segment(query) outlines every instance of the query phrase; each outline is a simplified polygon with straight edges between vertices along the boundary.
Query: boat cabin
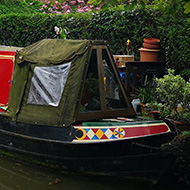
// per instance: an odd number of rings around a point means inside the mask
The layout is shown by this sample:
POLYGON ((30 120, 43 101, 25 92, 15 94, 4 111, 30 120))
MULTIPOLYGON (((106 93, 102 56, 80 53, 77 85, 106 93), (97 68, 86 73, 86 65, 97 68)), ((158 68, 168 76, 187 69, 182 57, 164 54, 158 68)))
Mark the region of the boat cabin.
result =
POLYGON ((60 127, 67 127, 74 123, 79 123, 83 121, 96 120, 108 118, 125 117, 131 117, 135 116, 135 112, 128 98, 112 55, 107 44, 103 41, 75 40, 49 39, 45 39, 20 50, 16 55, 15 64, 12 79, 12 84, 9 97, 8 108, 4 115, 18 122, 41 125, 60 127))
MULTIPOLYGON (((10 91, 12 77, 13 67, 15 59, 16 50, 20 49, 21 48, 5 46, 0 46, 0 85, 0 106, 2 105, 6 105, 8 104, 8 100, 10 91)), ((2 109, 0 109, 0 112, 4 112, 4 110, 2 109)))

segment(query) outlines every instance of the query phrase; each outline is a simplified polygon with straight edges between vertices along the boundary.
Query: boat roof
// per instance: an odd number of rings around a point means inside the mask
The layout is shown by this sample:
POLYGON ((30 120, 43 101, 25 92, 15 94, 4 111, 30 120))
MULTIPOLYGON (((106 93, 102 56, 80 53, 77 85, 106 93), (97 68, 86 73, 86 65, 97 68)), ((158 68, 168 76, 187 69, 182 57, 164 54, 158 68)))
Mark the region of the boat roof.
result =
POLYGON ((1 45, 0 45, 0 51, 11 51, 9 52, 20 50, 23 48, 21 47, 5 46, 1 45))

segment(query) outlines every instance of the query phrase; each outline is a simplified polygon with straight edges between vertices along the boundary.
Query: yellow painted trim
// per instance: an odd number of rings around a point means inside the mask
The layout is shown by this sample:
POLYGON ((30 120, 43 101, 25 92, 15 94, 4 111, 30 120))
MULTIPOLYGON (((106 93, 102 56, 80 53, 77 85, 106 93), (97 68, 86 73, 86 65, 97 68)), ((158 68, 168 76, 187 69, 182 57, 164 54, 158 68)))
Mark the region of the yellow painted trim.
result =
POLYGON ((74 136, 79 140, 83 140, 86 136, 86 132, 83 128, 79 128, 75 131, 79 131, 79 130, 83 132, 83 136, 79 138, 80 137, 74 136))
POLYGON ((14 63, 15 60, 15 56, 7 55, 0 55, 0 59, 11 59, 14 63))

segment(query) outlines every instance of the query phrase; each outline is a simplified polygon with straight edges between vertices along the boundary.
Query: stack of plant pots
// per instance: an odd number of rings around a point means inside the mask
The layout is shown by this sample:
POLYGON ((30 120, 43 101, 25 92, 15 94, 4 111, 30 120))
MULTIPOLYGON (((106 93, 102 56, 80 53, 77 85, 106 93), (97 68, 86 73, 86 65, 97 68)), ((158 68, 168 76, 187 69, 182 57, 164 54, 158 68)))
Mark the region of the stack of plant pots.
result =
POLYGON ((160 43, 159 45, 160 40, 155 38, 144 38, 143 48, 141 48, 139 49, 140 53, 140 60, 143 61, 158 61, 158 57, 160 50, 160 43))

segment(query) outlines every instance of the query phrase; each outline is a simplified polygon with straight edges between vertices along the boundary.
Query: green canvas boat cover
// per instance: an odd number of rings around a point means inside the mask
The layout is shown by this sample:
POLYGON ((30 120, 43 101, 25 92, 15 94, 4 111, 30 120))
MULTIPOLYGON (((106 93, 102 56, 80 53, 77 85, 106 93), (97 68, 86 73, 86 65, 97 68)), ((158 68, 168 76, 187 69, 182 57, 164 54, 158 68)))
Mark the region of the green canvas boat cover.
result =
POLYGON ((76 110, 76 106, 81 94, 81 87, 86 70, 87 64, 88 63, 92 45, 97 42, 86 40, 73 40, 51 39, 46 39, 35 43, 27 47, 23 48, 17 53, 15 61, 13 76, 7 112, 5 115, 16 121, 31 124, 39 125, 58 126, 56 127, 68 126, 75 121, 76 110))
POLYGON ((19 64, 24 62, 22 61, 27 61, 32 63, 43 64, 41 65, 54 64, 59 64, 62 62, 71 60, 75 57, 81 55, 82 55, 88 50, 90 45, 92 42, 91 41, 79 40, 74 40, 50 39, 47 39, 40 41, 29 46, 20 51, 17 57, 16 58, 16 63, 19 64))
MULTIPOLYGON (((103 41, 77 40, 49 39, 44 39, 29 46, 21 49, 16 54, 13 72, 12 81, 7 110, 3 115, 16 122, 27 124, 60 127, 67 127, 74 123, 75 121, 86 120, 86 115, 89 111, 85 114, 81 115, 80 108, 83 95, 83 90, 85 86, 91 79, 86 76, 91 77, 87 73, 89 70, 95 72, 95 80, 99 82, 99 78, 96 74, 104 73, 104 68, 107 75, 111 72, 106 62, 107 57, 104 58, 104 63, 99 52, 98 56, 94 52, 98 51, 102 48, 106 48, 106 43, 103 41), (102 63, 102 70, 96 70, 93 65, 97 65, 97 63, 102 63)), ((110 76, 112 83, 110 83, 110 88, 108 88, 109 81, 107 76, 102 74, 101 77, 102 84, 97 86, 102 89, 102 93, 105 87, 110 90, 106 90, 106 98, 111 102, 107 105, 109 110, 105 110, 106 99, 105 101, 102 97, 104 115, 102 115, 102 109, 98 108, 99 112, 99 115, 91 114, 96 119, 103 117, 112 117, 112 111, 115 111, 115 116, 119 115, 126 116, 132 116, 135 114, 129 101, 125 95, 125 100, 123 95, 125 91, 120 90, 116 84, 115 90, 113 90, 115 80, 111 74, 110 76), (118 110, 114 110, 116 107, 122 109, 119 113, 118 110), (113 99, 111 95, 114 95, 115 99, 113 99), (129 103, 123 102, 124 100, 129 103)), ((117 73, 118 81, 119 79, 119 74, 117 73)), ((93 104, 96 106, 100 104, 93 104)), ((105 49, 101 51, 104 52, 105 49)))

